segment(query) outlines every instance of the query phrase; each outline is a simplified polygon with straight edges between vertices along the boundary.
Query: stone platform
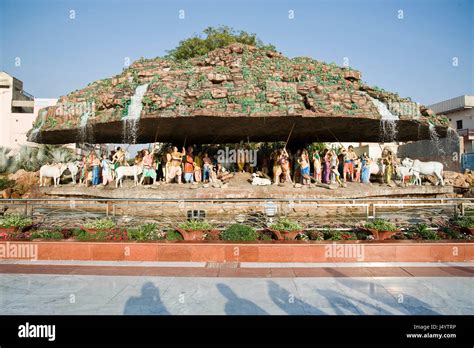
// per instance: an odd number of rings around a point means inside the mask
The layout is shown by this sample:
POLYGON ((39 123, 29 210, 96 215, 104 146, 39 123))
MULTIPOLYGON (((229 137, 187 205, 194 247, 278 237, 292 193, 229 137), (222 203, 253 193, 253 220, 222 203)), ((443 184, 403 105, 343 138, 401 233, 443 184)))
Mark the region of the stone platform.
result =
POLYGON ((202 184, 167 184, 139 186, 134 187, 131 180, 124 181, 124 188, 115 188, 116 185, 87 187, 69 184, 54 188, 50 187, 40 188, 39 192, 42 196, 96 198, 105 198, 118 199, 122 198, 137 199, 149 198, 154 199, 278 199, 299 198, 303 199, 326 198, 346 198, 350 199, 378 197, 394 198, 423 197, 430 198, 455 197, 456 195, 452 186, 434 186, 430 185, 416 186, 406 186, 398 185, 394 187, 377 183, 365 184, 348 182, 344 188, 333 186, 324 185, 324 187, 315 185, 299 187, 295 187, 291 184, 275 186, 253 186, 248 182, 249 174, 238 174, 224 187, 217 188, 210 185, 206 187, 202 184))

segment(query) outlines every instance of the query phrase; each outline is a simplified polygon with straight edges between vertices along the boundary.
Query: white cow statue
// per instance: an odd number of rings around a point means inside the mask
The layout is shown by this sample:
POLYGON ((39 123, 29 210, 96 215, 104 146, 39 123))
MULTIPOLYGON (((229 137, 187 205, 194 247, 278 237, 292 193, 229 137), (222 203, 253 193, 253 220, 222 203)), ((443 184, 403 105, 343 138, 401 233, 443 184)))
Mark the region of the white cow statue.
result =
POLYGON ((117 168, 115 172, 116 176, 116 189, 120 184, 120 187, 123 187, 122 182, 123 182, 123 178, 129 176, 133 176, 134 178, 134 183, 136 187, 138 184, 138 177, 143 171, 143 170, 142 166, 132 165, 134 166, 121 166, 117 168))
POLYGON ((53 181, 55 188, 58 184, 59 186, 60 178, 63 173, 67 168, 67 165, 63 163, 58 163, 60 164, 55 164, 51 165, 47 164, 42 166, 40 169, 40 186, 45 186, 46 183, 45 183, 43 179, 49 178, 53 178, 53 181))
POLYGON ((256 185, 261 186, 271 185, 271 180, 267 178, 262 178, 256 175, 258 174, 254 173, 252 175, 252 185, 256 185))
MULTIPOLYGON (((415 175, 432 175, 436 176, 437 180, 436 185, 441 184, 441 186, 444 186, 443 173, 443 164, 439 162, 432 161, 428 162, 424 162, 417 160, 413 160, 409 158, 404 158, 401 163, 404 166, 413 169, 415 175)), ((421 184, 421 178, 420 181, 421 184)))
POLYGON ((67 165, 67 169, 70 171, 71 175, 73 184, 76 184, 76 181, 77 175, 79 171, 79 164, 76 160, 76 162, 68 162, 67 165))
POLYGON ((384 173, 385 167, 386 166, 381 163, 377 163, 373 161, 370 164, 370 174, 373 175, 383 175, 384 173))
POLYGON ((396 169, 397 174, 401 179, 403 183, 405 177, 415 178, 414 183, 416 185, 421 185, 421 178, 419 172, 415 171, 413 168, 404 166, 402 165, 398 165, 397 164, 396 169))

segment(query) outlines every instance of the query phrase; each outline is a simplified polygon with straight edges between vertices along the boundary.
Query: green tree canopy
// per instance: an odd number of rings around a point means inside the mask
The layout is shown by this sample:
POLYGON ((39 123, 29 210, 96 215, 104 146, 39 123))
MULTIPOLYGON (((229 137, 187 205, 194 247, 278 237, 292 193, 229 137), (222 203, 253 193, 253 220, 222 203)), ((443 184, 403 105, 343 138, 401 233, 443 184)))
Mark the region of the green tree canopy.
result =
POLYGON ((180 41, 177 47, 168 51, 167 57, 178 60, 183 60, 198 56, 204 55, 215 49, 224 47, 232 43, 236 42, 275 51, 275 46, 269 44, 265 45, 255 34, 248 33, 244 31, 237 31, 227 26, 221 26, 219 27, 209 27, 204 30, 205 38, 196 35, 193 37, 180 41))

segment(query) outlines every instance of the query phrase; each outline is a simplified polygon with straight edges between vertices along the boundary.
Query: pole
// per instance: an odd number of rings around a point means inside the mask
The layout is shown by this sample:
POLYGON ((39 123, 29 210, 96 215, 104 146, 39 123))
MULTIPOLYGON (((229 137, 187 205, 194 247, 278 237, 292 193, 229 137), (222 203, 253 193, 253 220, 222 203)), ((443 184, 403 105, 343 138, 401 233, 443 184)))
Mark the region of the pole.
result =
POLYGON ((183 147, 184 148, 185 148, 187 137, 187 135, 186 135, 184 140, 183 147))
POLYGON ((293 123, 292 127, 289 134, 285 144, 285 148, 284 146, 285 149, 291 136, 295 125, 295 123, 293 123))

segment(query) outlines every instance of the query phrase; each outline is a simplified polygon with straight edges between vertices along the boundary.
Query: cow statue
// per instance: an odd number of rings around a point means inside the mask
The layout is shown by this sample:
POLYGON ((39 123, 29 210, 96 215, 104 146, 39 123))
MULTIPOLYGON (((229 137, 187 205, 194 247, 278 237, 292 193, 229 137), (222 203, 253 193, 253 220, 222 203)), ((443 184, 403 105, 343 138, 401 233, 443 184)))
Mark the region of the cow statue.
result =
POLYGON ((253 173, 252 176, 252 185, 262 186, 271 185, 271 180, 267 178, 264 178, 260 177, 255 173, 253 173))
MULTIPOLYGON (((437 179, 436 185, 441 184, 441 186, 444 186, 443 173, 443 164, 439 162, 432 161, 428 162, 424 162, 417 160, 413 160, 409 158, 404 158, 401 163, 403 166, 408 167, 412 169, 415 175, 434 175, 437 179)), ((420 181, 421 184, 421 178, 420 181)))
POLYGON ((62 175, 67 168, 67 165, 63 163, 58 163, 60 164, 55 164, 51 165, 47 164, 42 166, 40 169, 40 187, 45 185, 46 184, 43 179, 49 178, 53 178, 54 187, 55 187, 59 184, 61 175, 62 175))
POLYGON ((409 177, 414 179, 414 184, 417 185, 421 185, 421 178, 419 172, 415 171, 413 168, 404 166, 402 165, 397 165, 396 168, 396 172, 397 174, 401 179, 403 183, 406 177, 409 177))
POLYGON ((76 184, 77 175, 79 171, 79 162, 75 161, 76 162, 69 162, 65 165, 67 165, 67 169, 70 171, 73 184, 76 184))
POLYGON ((138 184, 138 177, 143 171, 143 170, 142 166, 132 165, 134 166, 121 166, 117 168, 115 172, 116 178, 116 189, 120 184, 120 187, 123 187, 122 182, 123 184, 123 178, 129 176, 133 176, 134 178, 134 185, 137 186, 138 184))
POLYGON ((370 166, 370 174, 373 175, 382 175, 384 174, 385 166, 381 162, 377 163, 375 161, 371 161, 370 166))

